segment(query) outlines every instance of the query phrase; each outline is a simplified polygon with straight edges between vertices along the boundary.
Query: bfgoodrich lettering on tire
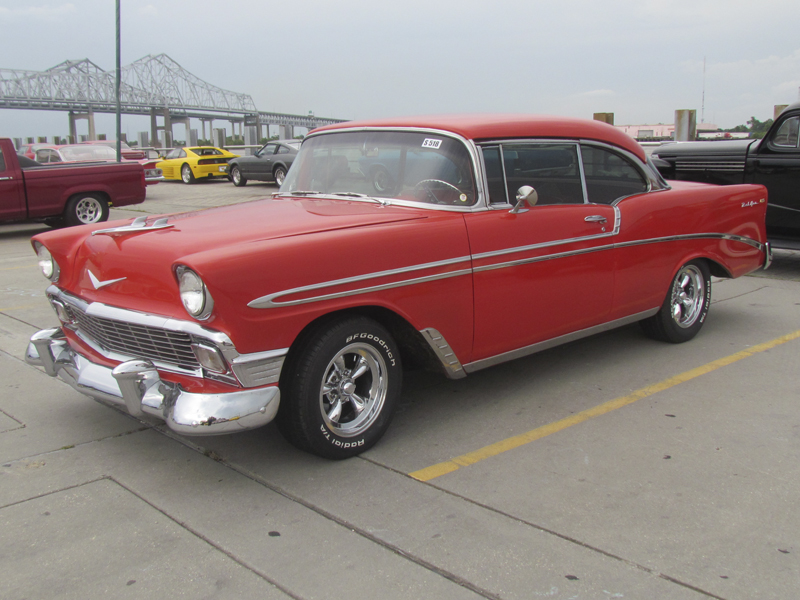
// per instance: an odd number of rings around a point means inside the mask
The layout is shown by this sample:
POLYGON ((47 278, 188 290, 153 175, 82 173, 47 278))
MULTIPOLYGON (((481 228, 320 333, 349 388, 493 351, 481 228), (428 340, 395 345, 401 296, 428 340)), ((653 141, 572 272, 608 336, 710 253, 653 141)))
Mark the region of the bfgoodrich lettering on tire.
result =
POLYGON ((289 441, 299 448, 326 458, 341 459, 357 455, 375 444, 389 426, 401 388, 402 370, 398 348, 388 331, 377 322, 365 317, 350 317, 323 326, 307 335, 299 343, 281 377, 282 400, 277 419, 278 428, 289 441))
POLYGON ((700 330, 707 316, 711 298, 711 284, 709 268, 705 261, 698 260, 687 263, 680 268, 674 277, 661 308, 657 314, 641 322, 642 328, 648 336, 667 342, 680 343, 692 339, 700 330))

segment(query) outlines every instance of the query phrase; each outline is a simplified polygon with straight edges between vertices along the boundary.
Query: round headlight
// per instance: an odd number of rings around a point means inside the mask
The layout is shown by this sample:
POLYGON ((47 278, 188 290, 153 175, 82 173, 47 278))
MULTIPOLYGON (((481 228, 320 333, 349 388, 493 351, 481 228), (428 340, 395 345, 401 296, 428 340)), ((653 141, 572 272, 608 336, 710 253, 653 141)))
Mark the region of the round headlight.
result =
POLYGON ((178 269, 179 290, 182 302, 187 312, 192 316, 196 318, 202 318, 210 314, 211 306, 211 299, 201 278, 194 272, 187 268, 183 267, 178 269))
POLYGON ((44 276, 51 281, 54 282, 58 281, 59 269, 58 265, 50 253, 45 246, 37 242, 36 248, 39 266, 44 276))

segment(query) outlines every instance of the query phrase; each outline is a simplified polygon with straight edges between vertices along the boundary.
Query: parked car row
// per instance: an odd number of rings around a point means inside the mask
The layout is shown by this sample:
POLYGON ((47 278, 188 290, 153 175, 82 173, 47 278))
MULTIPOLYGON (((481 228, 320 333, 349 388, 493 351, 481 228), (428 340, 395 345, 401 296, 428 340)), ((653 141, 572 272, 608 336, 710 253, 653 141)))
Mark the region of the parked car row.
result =
MULTIPOLYGON (((24 145, 17 150, 17 154, 30 159, 40 164, 67 163, 116 162, 116 141, 94 141, 75 144, 58 145, 42 144, 32 144, 24 145)), ((122 158, 126 161, 134 161, 142 164, 145 171, 145 180, 148 185, 156 183, 163 180, 161 169, 157 166, 158 160, 148 158, 145 152, 132 149, 124 143, 121 149, 122 158)))
POLYGON ((294 140, 269 141, 251 156, 239 156, 221 148, 206 146, 195 146, 176 148, 168 152, 163 160, 155 165, 163 171, 165 179, 182 181, 188 185, 199 179, 209 179, 223 177, 229 178, 236 186, 245 186, 248 180, 273 182, 281 186, 300 148, 300 141, 294 140))

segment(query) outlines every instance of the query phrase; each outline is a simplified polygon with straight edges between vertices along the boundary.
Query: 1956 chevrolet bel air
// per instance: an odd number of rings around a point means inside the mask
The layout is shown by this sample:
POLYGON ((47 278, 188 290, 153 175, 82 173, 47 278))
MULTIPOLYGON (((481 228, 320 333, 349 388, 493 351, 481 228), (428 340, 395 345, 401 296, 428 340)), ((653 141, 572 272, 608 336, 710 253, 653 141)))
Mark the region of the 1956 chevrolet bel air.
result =
POLYGON ((145 217, 43 233, 32 238, 42 271, 51 283, 46 293, 62 325, 33 335, 26 359, 88 395, 123 404, 132 415, 155 414, 180 434, 218 434, 257 428, 276 418, 279 430, 296 446, 324 457, 345 459, 372 447, 388 427, 400 393, 403 365, 436 368, 452 378, 637 320, 648 335, 670 342, 685 342, 699 333, 709 309, 712 277, 737 277, 770 264, 771 256, 765 234, 766 189, 758 185, 719 186, 662 180, 638 144, 612 127, 593 121, 517 115, 409 118, 340 124, 311 131, 280 189, 272 198, 191 213, 145 217), (367 167, 386 161, 383 177, 367 167))

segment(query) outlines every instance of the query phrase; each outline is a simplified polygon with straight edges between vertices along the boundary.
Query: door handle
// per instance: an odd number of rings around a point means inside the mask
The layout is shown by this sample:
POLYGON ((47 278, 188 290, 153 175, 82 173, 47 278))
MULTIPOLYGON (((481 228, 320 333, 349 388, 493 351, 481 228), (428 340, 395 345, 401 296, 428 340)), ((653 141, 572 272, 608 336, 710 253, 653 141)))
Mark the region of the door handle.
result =
POLYGON ((584 218, 585 222, 602 223, 606 223, 607 221, 606 217, 605 217, 601 215, 591 215, 593 216, 588 216, 584 218))
POLYGON ((11 176, 7 176, 9 177, 0 177, 0 181, 9 180, 13 180, 13 177, 11 176))

